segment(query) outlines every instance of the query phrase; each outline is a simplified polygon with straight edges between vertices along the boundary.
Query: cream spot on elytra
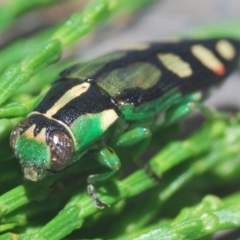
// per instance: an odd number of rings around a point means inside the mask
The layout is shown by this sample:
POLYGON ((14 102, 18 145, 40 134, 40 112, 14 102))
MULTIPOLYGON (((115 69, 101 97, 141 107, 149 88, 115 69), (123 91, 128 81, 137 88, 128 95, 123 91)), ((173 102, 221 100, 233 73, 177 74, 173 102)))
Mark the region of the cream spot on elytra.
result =
POLYGON ((211 70, 216 74, 218 75, 222 75, 225 73, 225 69, 223 64, 221 62, 214 54, 212 51, 202 45, 198 44, 200 45, 195 45, 191 47, 191 51, 194 56, 206 67, 211 70))
POLYGON ((166 54, 161 53, 157 55, 158 58, 167 69, 177 75, 181 78, 185 78, 191 76, 193 72, 191 68, 190 64, 185 61, 181 59, 181 57, 175 54, 171 53, 164 53, 166 54))
POLYGON ((216 49, 221 56, 227 60, 232 60, 234 57, 236 53, 235 50, 234 46, 228 41, 226 40, 221 40, 219 41, 218 41, 216 45, 216 49))

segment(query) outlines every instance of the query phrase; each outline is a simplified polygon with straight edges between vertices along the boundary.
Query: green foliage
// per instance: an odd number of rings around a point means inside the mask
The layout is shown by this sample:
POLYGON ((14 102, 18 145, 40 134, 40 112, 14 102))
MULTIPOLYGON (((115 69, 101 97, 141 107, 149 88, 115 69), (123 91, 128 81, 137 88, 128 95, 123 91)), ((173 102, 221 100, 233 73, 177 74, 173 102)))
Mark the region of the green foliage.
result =
MULTIPOLYGON (((233 185, 239 178, 240 163, 239 158, 240 124, 240 115, 231 116, 221 115, 208 120, 196 133, 181 141, 170 141, 166 138, 161 143, 162 150, 157 153, 150 159, 149 164, 164 181, 161 187, 140 168, 126 177, 120 176, 98 187, 97 191, 101 200, 111 205, 109 209, 100 210, 95 207, 91 199, 87 194, 85 179, 88 174, 99 171, 99 166, 93 162, 91 156, 86 156, 83 163, 37 183, 23 181, 20 167, 13 155, 8 142, 10 131, 19 120, 28 113, 35 103, 39 100, 59 71, 70 65, 76 60, 61 62, 48 68, 46 67, 59 60, 64 48, 88 33, 101 22, 113 16, 117 12, 126 9, 131 12, 137 11, 153 1, 95 0, 90 3, 80 13, 76 12, 67 20, 58 26, 54 26, 37 34, 29 39, 18 39, 0 51, 1 66, 0 87, 0 142, 1 146, 0 159, 0 233, 0 240, 7 239, 61 239, 67 236, 71 239, 101 238, 106 239, 197 239, 224 229, 240 227, 240 211, 239 206, 240 194, 234 191, 233 185)), ((0 9, 0 20, 8 25, 15 20, 22 14, 34 8, 54 3, 54 0, 37 1, 15 0, 0 9)), ((192 30, 181 35, 196 37, 215 37, 221 35, 233 36, 239 38, 239 30, 240 22, 234 21, 192 30)), ((137 151, 136 146, 129 149, 117 149, 124 160, 123 170, 126 170, 133 157, 130 153, 137 151)), ((158 139, 162 136, 174 136, 178 126, 172 126, 161 129, 152 139, 158 139)))

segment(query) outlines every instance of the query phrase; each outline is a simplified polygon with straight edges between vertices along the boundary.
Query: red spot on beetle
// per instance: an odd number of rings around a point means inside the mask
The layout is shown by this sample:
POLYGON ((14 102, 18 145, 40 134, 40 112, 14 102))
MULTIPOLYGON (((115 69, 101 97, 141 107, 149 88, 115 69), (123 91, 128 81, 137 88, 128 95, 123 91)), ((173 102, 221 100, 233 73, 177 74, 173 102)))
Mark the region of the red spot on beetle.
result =
POLYGON ((213 71, 218 75, 221 76, 225 74, 225 70, 224 66, 222 66, 218 68, 213 71))

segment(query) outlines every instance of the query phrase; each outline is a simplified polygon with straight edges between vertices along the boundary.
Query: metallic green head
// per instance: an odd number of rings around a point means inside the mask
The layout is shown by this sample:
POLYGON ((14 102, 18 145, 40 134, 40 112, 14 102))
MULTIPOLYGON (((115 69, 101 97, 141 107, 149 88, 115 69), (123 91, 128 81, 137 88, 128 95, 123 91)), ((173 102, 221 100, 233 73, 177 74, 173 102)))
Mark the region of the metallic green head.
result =
POLYGON ((56 121, 49 119, 42 115, 38 114, 33 114, 19 123, 13 130, 11 134, 10 141, 11 146, 13 149, 15 154, 20 160, 23 170, 25 178, 33 181, 37 181, 45 177, 48 172, 52 172, 59 171, 66 167, 71 159, 73 155, 74 149, 74 143, 72 138, 64 126, 56 121))

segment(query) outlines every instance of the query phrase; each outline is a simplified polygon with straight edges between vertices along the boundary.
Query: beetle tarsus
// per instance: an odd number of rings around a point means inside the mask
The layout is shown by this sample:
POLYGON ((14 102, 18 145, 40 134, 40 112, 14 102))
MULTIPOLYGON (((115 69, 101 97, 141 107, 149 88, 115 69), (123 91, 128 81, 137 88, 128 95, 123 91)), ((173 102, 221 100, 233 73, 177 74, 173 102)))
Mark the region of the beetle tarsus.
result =
POLYGON ((87 189, 88 194, 92 197, 93 203, 94 201, 95 206, 101 209, 103 209, 107 207, 111 207, 110 206, 106 204, 101 201, 100 200, 97 196, 95 189, 95 188, 92 184, 88 184, 87 189))
POLYGON ((153 172, 155 171, 149 167, 150 166, 146 164, 143 168, 147 175, 152 179, 158 184, 160 185, 162 183, 162 179, 161 176, 158 176, 157 173, 153 172))

